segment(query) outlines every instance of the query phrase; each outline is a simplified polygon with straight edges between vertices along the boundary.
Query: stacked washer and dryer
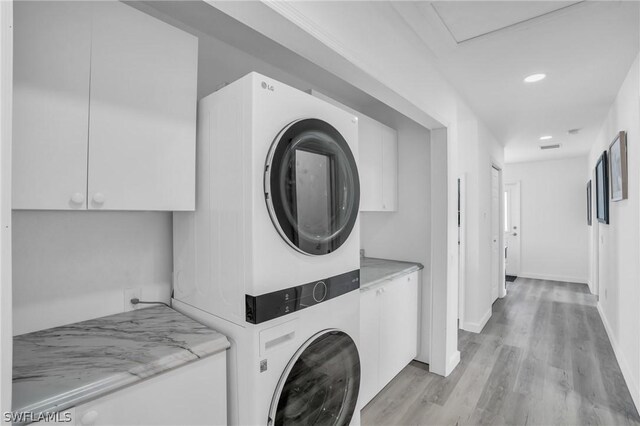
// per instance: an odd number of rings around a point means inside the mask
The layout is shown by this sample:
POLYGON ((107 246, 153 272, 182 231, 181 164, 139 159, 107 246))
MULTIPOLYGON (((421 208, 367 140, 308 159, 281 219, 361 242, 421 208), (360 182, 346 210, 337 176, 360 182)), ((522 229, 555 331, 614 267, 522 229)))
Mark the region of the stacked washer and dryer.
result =
POLYGON ((357 168, 357 118, 324 101, 254 72, 200 100, 197 151, 197 211, 174 213, 174 308, 227 335, 232 343, 228 358, 228 418, 233 425, 344 425, 360 423, 358 398, 360 381, 359 334, 359 180, 357 168))

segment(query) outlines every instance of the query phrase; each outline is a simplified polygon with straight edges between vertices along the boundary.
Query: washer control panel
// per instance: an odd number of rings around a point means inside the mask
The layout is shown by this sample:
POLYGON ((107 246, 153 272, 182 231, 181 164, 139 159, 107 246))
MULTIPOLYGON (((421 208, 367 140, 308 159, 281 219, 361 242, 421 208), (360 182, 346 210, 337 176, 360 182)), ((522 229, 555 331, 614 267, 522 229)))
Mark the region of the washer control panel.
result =
POLYGON ((257 324, 286 315, 331 299, 360 288, 360 269, 346 273, 332 277, 258 296, 246 295, 246 321, 253 324, 257 324))

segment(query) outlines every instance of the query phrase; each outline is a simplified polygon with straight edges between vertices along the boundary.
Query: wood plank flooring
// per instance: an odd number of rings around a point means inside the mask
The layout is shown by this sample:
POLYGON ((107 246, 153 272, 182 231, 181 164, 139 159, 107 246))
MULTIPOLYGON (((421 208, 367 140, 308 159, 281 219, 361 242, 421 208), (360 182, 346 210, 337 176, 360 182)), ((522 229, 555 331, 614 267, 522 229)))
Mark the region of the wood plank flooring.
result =
POLYGON ((413 361, 362 410, 362 425, 640 425, 640 418, 633 403, 597 310, 595 296, 590 294, 587 285, 518 278, 515 282, 507 283, 507 296, 494 302, 492 317, 480 335, 459 330, 459 346, 461 362, 450 376, 445 378, 429 373, 426 365, 413 361))

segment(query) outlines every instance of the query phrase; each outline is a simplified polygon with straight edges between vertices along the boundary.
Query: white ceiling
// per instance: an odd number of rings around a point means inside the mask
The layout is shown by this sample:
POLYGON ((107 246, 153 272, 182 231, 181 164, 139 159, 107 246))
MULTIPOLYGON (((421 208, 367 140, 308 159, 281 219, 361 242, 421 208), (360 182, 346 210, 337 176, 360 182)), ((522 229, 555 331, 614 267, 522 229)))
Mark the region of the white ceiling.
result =
POLYGON ((500 1, 460 1, 456 2, 394 2, 393 6, 425 44, 425 54, 432 56, 442 73, 461 94, 499 140, 505 144, 505 162, 514 162, 569 157, 587 154, 620 87, 639 50, 639 8, 637 2, 605 1, 574 2, 500 1), (547 78, 537 83, 525 84, 522 78, 533 73, 547 73, 547 78), (538 146, 560 143, 561 149, 542 151, 538 146), (580 128, 578 135, 568 135, 567 130, 580 128), (553 140, 539 141, 542 135, 553 135, 553 140))
POLYGON ((448 1, 437 1, 430 3, 455 40, 459 43, 463 42, 545 15, 577 3, 577 1, 526 1, 518 2, 515 8, 500 1, 489 2, 485 1, 468 2, 448 1))

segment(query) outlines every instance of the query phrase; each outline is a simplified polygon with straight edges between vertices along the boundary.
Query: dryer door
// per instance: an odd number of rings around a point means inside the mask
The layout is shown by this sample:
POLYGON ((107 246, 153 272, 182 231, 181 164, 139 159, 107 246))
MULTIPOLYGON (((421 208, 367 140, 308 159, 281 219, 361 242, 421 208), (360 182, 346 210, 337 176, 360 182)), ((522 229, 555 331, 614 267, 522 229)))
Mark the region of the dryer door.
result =
POLYGON ((355 343, 346 333, 334 329, 320 332, 307 341, 296 353, 287 366, 279 382, 272 401, 268 421, 268 425, 325 425, 339 426, 348 425, 356 408, 360 382, 360 365, 358 352, 355 343))
POLYGON ((270 150, 265 169, 265 196, 270 216, 277 230, 287 243, 300 252, 311 255, 323 255, 335 251, 347 240, 354 226, 358 214, 360 197, 359 180, 355 159, 345 139, 335 128, 326 122, 316 119, 304 119, 292 123, 280 132, 270 150))

